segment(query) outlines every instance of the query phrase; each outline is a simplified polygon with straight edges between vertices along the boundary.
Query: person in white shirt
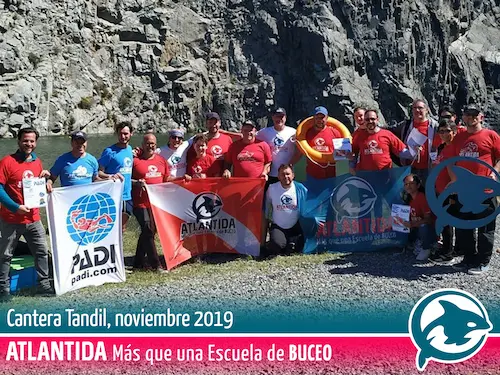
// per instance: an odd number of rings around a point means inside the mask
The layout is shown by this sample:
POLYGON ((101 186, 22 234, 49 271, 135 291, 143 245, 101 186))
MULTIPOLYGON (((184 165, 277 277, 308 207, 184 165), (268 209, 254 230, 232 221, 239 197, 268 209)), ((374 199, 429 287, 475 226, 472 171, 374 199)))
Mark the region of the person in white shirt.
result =
POLYGON ((187 154, 192 142, 192 138, 184 142, 184 131, 180 129, 174 129, 169 131, 169 139, 168 144, 160 148, 160 154, 167 162, 170 169, 170 176, 176 178, 185 176, 187 165, 187 154))
POLYGON ((295 144, 296 129, 285 125, 286 123, 286 112, 284 108, 277 108, 272 115, 273 126, 262 129, 258 132, 256 138, 267 143, 271 149, 272 155, 272 162, 270 171, 266 185, 266 191, 270 184, 278 182, 278 169, 281 164, 293 164, 299 160, 301 155, 295 144))
POLYGON ((301 183, 294 181, 294 176, 293 167, 289 164, 282 164, 278 169, 278 176, 279 182, 270 185, 266 195, 266 210, 272 210, 271 218, 270 237, 270 241, 267 246, 267 249, 270 254, 279 254, 302 250, 304 243, 304 236, 299 221, 300 213, 307 194, 307 190, 301 183))

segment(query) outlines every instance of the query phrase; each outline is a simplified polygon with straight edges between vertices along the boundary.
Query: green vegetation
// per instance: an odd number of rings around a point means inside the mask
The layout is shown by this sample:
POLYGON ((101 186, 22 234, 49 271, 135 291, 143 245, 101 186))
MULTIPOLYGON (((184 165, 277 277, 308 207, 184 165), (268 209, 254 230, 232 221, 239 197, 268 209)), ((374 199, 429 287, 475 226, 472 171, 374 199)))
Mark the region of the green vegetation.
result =
POLYGON ((124 111, 128 108, 131 102, 131 100, 133 96, 133 90, 130 86, 125 86, 123 90, 119 99, 118 105, 121 110, 124 111))
POLYGON ((101 102, 103 103, 107 100, 111 99, 113 95, 111 91, 107 86, 105 83, 101 82, 94 84, 94 90, 99 97, 101 98, 101 102))
POLYGON ((83 97, 78 105, 78 107, 82 109, 88 110, 92 107, 93 101, 93 99, 90 95, 89 97, 83 97))

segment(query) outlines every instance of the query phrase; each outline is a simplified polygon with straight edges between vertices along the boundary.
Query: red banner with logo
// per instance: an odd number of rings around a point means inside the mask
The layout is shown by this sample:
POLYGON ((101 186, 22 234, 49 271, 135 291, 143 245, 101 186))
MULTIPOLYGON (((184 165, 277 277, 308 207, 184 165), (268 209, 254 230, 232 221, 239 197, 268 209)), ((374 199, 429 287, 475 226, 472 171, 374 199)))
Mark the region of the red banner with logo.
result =
POLYGON ((265 180, 257 178, 233 178, 229 179, 216 178, 194 179, 188 182, 180 181, 154 185, 146 185, 150 202, 166 263, 168 270, 196 255, 215 252, 244 254, 258 256, 260 251, 260 246, 263 199, 265 180))

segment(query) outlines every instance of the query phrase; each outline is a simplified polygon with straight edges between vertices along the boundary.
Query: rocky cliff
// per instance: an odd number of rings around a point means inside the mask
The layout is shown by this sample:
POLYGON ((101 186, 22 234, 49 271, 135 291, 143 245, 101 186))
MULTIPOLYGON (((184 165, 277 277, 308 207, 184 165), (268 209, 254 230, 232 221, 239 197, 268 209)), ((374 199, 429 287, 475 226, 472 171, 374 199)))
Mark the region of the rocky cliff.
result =
POLYGON ((225 127, 235 127, 245 118, 251 118, 265 125, 270 109, 277 105, 287 108, 291 124, 308 114, 316 104, 326 105, 334 117, 350 124, 353 104, 363 103, 379 108, 389 124, 406 118, 411 100, 420 96, 427 99, 434 114, 440 104, 450 103, 458 109, 468 101, 480 102, 492 124, 500 119, 500 5, 496 0, 329 0, 48 0, 0 0, 0 137, 11 137, 21 126, 34 125, 44 134, 63 134, 80 127, 91 133, 111 133, 114 122, 126 117, 141 129, 154 128, 160 132, 174 126, 183 126, 192 130, 202 126, 202 114, 210 109, 220 112, 225 127))

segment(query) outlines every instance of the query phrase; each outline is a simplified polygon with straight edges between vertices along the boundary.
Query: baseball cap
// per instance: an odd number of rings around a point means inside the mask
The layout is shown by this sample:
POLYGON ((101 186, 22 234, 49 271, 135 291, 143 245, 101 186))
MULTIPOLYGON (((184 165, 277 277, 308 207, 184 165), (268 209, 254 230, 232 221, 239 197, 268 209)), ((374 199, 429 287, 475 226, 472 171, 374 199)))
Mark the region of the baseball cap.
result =
POLYGON ((184 138, 184 131, 180 129, 173 129, 169 131, 169 136, 172 137, 172 136, 184 138))
POLYGON ((80 130, 79 130, 71 133, 71 140, 82 139, 85 141, 87 141, 87 137, 86 133, 80 130))
POLYGON ((328 116, 328 111, 325 107, 321 106, 319 106, 314 109, 314 115, 321 114, 325 115, 323 116, 328 116))
POLYGON ((258 130, 259 130, 259 126, 254 122, 251 120, 245 120, 242 125, 243 126, 252 126, 252 127, 257 129, 258 130))
POLYGON ((218 113, 214 112, 207 112, 205 116, 206 120, 215 119, 220 120, 220 117, 218 113))
POLYGON ((477 116, 481 111, 478 106, 477 106, 474 104, 469 104, 464 107, 463 112, 464 114, 468 114, 472 115, 477 116))
POLYGON ((286 115, 286 110, 284 108, 280 107, 276 109, 275 110, 273 113, 273 114, 277 114, 286 115))

